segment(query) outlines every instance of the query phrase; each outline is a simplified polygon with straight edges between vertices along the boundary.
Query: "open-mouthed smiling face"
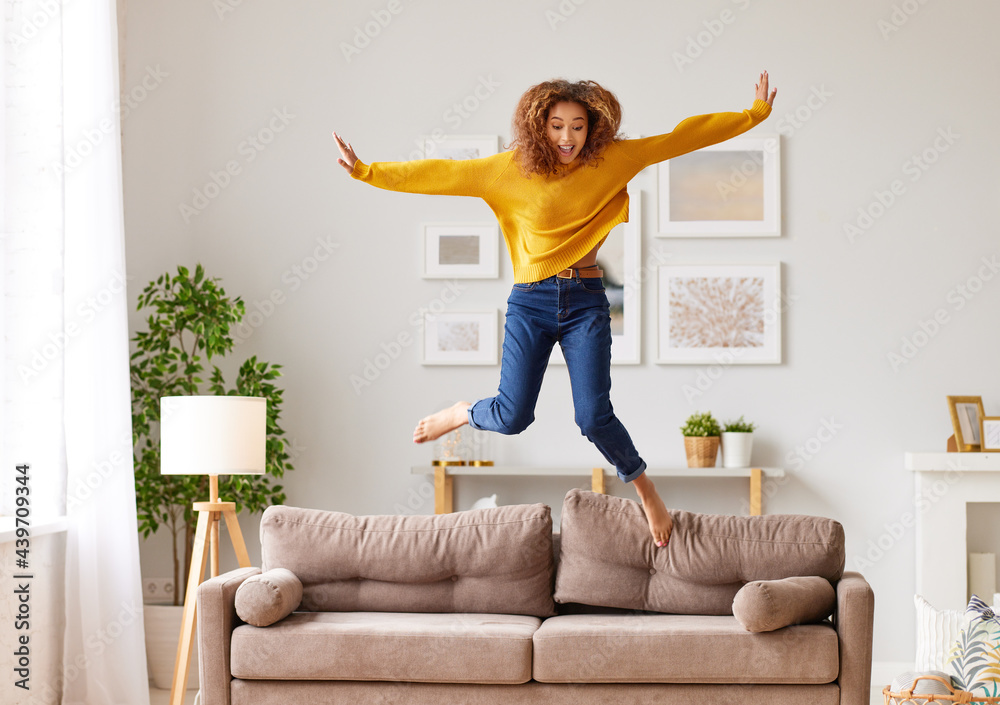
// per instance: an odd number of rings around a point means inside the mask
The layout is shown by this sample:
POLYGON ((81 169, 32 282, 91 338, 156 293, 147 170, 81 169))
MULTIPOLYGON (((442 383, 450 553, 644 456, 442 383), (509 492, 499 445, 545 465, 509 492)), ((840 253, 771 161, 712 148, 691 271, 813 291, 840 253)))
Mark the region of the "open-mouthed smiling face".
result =
POLYGON ((561 164, 569 164, 579 155, 585 144, 588 132, 588 122, 586 110, 581 104, 575 102, 561 101, 552 106, 549 111, 547 121, 547 136, 557 151, 558 157, 561 164))

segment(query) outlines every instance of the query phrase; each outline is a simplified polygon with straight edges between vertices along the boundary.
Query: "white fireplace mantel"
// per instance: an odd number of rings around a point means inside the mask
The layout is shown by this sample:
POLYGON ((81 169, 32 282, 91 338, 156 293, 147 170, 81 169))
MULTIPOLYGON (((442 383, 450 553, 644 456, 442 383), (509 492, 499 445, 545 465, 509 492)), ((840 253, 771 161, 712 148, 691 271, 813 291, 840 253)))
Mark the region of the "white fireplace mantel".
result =
POLYGON ((907 452, 905 456, 905 468, 915 473, 916 539, 916 591, 938 609, 962 609, 967 603, 967 502, 1000 502, 1000 453, 977 453, 907 452))
POLYGON ((975 452, 962 453, 952 452, 906 452, 905 457, 905 465, 906 469, 919 472, 946 472, 953 469, 977 472, 1000 472, 1000 452, 987 452, 983 453, 975 452))

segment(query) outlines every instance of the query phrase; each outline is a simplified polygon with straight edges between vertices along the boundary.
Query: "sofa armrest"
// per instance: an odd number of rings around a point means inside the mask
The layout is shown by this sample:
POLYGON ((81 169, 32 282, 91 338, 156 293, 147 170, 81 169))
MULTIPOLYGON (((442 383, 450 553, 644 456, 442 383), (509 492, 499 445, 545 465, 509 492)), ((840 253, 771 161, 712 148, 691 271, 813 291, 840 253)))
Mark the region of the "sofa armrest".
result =
POLYGON ((237 569, 203 582, 198 588, 197 601, 198 636, 201 701, 204 705, 230 705, 231 657, 231 640, 233 628, 243 623, 236 614, 235 597, 238 587, 247 579, 262 572, 259 567, 237 569))
POLYGON ((874 594, 872 588, 859 572, 845 572, 842 578, 836 585, 837 598, 834 616, 834 624, 838 635, 840 663, 840 672, 838 678, 841 694, 841 705, 868 705, 870 701, 874 608, 874 594))

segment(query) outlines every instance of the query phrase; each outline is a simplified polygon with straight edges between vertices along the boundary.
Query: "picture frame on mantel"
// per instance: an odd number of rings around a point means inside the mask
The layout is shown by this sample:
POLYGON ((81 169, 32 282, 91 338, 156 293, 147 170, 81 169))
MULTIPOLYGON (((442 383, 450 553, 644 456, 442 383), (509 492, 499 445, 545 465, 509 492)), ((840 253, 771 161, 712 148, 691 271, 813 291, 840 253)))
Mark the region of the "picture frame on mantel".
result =
POLYGON ((1000 452, 1000 417, 990 416, 981 416, 980 428, 981 452, 1000 452))
POLYGON ((985 417, 981 396, 957 396, 949 395, 947 398, 957 452, 979 452, 981 448, 981 440, 980 436, 982 421, 985 417))

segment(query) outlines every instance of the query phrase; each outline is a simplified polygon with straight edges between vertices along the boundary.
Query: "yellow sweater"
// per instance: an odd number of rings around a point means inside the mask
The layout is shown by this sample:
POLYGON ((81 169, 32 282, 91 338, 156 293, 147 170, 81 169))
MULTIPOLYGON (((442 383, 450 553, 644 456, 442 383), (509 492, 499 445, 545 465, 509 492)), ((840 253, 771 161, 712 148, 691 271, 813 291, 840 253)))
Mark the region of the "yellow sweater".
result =
POLYGON ((628 196, 625 185, 644 167, 738 136, 768 117, 771 108, 764 100, 756 100, 750 110, 700 115, 683 120, 671 133, 609 144, 594 167, 583 167, 578 159, 561 168, 561 175, 523 175, 511 151, 472 160, 428 159, 398 162, 355 163, 351 176, 380 188, 401 192, 481 197, 496 215, 508 247, 516 283, 534 282, 550 277, 581 259, 596 246, 602 243, 612 228, 628 219, 628 196))

